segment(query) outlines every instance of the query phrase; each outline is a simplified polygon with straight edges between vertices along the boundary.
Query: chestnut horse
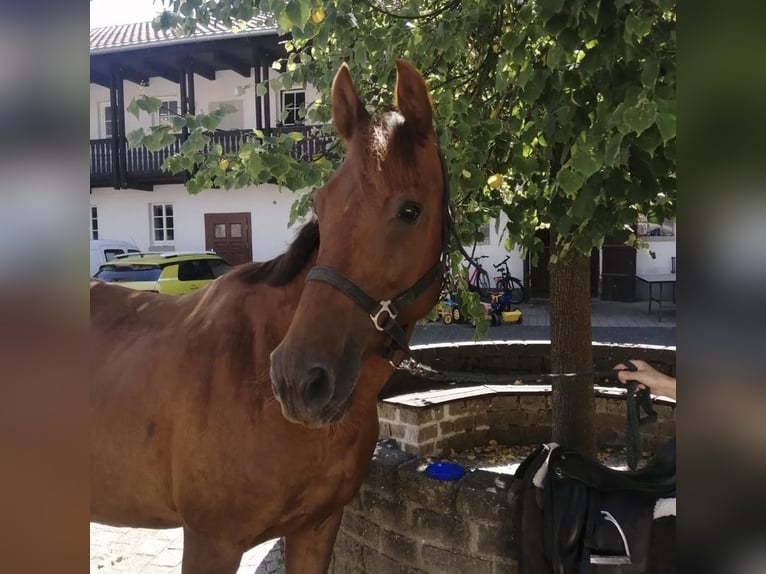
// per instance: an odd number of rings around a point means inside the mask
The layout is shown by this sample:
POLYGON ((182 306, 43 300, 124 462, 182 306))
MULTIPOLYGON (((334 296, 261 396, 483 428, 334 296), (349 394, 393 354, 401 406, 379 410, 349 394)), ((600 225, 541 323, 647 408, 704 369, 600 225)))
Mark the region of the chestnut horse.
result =
POLYGON ((432 124, 432 106, 424 80, 410 64, 397 60, 396 110, 370 116, 359 99, 346 65, 341 66, 332 85, 332 109, 335 128, 348 149, 345 161, 313 198, 315 217, 302 228, 286 253, 271 261, 240 266, 197 293, 174 298, 97 282, 91 283, 92 393, 91 517, 94 522, 123 526, 157 528, 184 527, 183 574, 236 572, 244 551, 264 541, 284 536, 286 569, 289 574, 319 574, 327 571, 343 508, 358 491, 378 437, 377 396, 393 369, 387 358, 394 348, 405 347, 417 320, 433 307, 440 292, 448 201, 447 186, 432 124))

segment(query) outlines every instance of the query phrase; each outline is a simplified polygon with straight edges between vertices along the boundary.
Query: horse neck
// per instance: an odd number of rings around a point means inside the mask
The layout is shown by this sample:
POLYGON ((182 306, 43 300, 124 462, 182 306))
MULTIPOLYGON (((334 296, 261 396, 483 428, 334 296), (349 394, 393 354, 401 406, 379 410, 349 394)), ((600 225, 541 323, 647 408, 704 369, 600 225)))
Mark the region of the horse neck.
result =
POLYGON ((267 354, 264 360, 268 361, 268 356, 284 338, 291 324, 304 289, 308 272, 316 263, 317 253, 315 252, 304 267, 289 283, 279 286, 271 286, 264 282, 258 283, 248 287, 245 299, 246 313, 250 321, 255 338, 256 361, 263 359, 263 353, 267 354))

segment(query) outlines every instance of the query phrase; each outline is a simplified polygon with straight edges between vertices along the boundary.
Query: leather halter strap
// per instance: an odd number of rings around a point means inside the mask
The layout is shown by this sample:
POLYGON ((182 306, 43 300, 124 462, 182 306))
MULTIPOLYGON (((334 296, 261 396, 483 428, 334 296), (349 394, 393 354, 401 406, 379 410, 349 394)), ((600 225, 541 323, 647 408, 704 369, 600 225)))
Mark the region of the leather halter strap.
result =
POLYGON ((376 329, 389 335, 398 346, 409 355, 410 351, 403 329, 396 320, 402 309, 413 302, 424 292, 428 289, 439 276, 443 275, 443 267, 440 260, 413 285, 394 299, 376 301, 346 276, 330 268, 324 267, 314 267, 308 273, 306 280, 313 280, 328 283, 345 294, 359 305, 369 316, 376 329))
MULTIPOLYGON (((449 207, 450 196, 449 181, 445 162, 440 151, 439 156, 442 171, 444 188, 442 216, 442 249, 438 260, 422 277, 406 290, 394 298, 378 301, 371 297, 359 286, 340 272, 328 267, 313 267, 306 276, 306 281, 313 280, 330 284, 353 300, 368 314, 374 326, 378 331, 385 332, 406 356, 412 355, 404 331, 397 319, 402 309, 413 302, 430 287, 440 276, 443 280, 447 264, 449 236, 452 223, 449 207)), ((387 359, 391 359, 391 349, 386 353, 381 350, 381 354, 387 359)))

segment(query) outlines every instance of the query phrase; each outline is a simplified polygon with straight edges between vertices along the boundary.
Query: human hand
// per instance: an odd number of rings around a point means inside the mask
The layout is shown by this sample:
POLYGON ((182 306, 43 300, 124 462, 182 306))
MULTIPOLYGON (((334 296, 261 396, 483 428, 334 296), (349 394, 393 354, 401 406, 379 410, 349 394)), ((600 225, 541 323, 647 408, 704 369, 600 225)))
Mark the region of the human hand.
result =
POLYGON ((638 389, 648 388, 652 394, 676 398, 676 379, 658 371, 643 360, 631 359, 630 362, 636 367, 635 371, 628 370, 627 366, 621 363, 613 367, 617 371, 617 378, 621 383, 625 384, 629 381, 636 381, 638 389))

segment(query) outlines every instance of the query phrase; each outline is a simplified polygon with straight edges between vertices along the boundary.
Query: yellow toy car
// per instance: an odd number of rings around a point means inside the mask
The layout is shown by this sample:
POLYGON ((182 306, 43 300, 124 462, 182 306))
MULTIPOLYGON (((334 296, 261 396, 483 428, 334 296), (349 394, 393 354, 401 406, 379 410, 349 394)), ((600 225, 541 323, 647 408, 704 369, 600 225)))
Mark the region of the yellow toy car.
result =
POLYGON ((180 295, 192 292, 203 287, 234 267, 221 257, 211 252, 178 253, 174 252, 164 252, 162 253, 144 253, 121 255, 111 261, 100 266, 98 272, 94 275, 94 279, 115 283, 131 289, 174 295, 180 295))

